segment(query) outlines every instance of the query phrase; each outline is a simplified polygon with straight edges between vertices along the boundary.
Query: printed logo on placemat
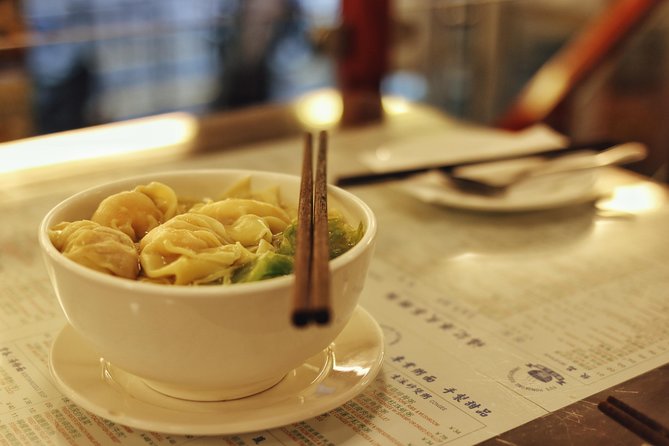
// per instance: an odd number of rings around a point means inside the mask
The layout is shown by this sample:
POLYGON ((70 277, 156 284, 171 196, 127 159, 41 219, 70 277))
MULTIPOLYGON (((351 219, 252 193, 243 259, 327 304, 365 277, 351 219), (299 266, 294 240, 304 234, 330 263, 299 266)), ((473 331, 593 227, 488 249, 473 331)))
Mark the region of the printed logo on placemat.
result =
POLYGON ((554 390, 565 384, 565 379, 562 375, 543 365, 529 363, 524 366, 520 366, 513 369, 508 373, 507 377, 510 383, 516 387, 525 390, 536 392, 549 391, 554 390))

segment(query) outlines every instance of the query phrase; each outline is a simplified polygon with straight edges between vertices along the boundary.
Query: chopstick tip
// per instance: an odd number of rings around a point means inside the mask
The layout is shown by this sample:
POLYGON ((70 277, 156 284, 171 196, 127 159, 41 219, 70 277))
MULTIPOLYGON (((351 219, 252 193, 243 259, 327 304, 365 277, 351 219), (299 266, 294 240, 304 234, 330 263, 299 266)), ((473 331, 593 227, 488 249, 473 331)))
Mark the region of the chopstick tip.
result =
POLYGON ((324 325, 329 323, 331 318, 330 316, 330 312, 329 308, 323 308, 321 309, 317 309, 313 311, 312 316, 313 320, 318 324, 320 325, 324 325))
POLYGON ((301 328, 306 326, 309 322, 309 314, 305 311, 295 311, 292 316, 292 324, 296 327, 297 327, 301 328))

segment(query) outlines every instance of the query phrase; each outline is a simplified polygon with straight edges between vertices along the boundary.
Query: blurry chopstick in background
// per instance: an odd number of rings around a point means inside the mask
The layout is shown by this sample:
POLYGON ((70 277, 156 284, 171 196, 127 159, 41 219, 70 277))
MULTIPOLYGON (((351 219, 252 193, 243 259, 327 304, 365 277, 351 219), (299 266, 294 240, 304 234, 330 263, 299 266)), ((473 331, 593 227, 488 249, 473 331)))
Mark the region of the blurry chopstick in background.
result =
POLYGON ((329 263, 327 189, 327 132, 321 131, 319 135, 315 182, 313 174, 313 142, 311 133, 305 135, 299 203, 295 263, 295 286, 292 321, 295 326, 305 326, 311 321, 324 325, 330 321, 330 288, 329 263))
POLYGON ((503 154, 496 156, 488 156, 471 160, 442 164, 427 165, 387 171, 354 173, 340 176, 333 183, 340 187, 350 187, 405 179, 411 176, 435 170, 441 171, 442 173, 449 174, 456 168, 488 162, 515 160, 525 158, 531 156, 539 156, 551 159, 568 154, 585 150, 600 152, 612 147, 616 143, 606 141, 573 145, 540 151, 509 155, 503 154))
POLYGON ((661 446, 669 446, 669 429, 658 422, 614 397, 610 395, 606 400, 599 403, 598 406, 599 410, 628 429, 654 445, 661 446))

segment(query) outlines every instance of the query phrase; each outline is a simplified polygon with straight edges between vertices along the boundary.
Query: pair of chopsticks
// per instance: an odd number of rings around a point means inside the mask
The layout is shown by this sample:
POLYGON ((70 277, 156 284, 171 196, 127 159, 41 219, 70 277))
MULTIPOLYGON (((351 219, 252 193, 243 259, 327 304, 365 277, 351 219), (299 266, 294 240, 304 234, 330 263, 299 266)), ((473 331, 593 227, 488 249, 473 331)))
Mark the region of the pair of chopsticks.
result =
POLYGON ((292 320, 294 326, 303 327, 313 321, 320 325, 330 322, 330 287, 327 189, 327 132, 321 131, 318 136, 318 148, 315 177, 314 181, 312 138, 310 133, 305 134, 298 213, 295 265, 295 284, 292 320))
POLYGON ((606 400, 599 403, 598 406, 599 410, 632 432, 636 434, 652 444, 658 446, 669 446, 669 429, 658 422, 614 397, 610 395, 606 400))

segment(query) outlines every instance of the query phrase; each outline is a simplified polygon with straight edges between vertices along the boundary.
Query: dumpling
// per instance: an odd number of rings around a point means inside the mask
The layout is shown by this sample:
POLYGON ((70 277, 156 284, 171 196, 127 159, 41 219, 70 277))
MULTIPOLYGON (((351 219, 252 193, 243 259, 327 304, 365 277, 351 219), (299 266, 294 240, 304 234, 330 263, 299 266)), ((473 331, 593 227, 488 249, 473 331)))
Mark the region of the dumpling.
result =
POLYGON ((229 236, 224 225, 215 219, 206 215, 188 212, 183 214, 178 215, 151 231, 140 241, 140 251, 145 250, 147 246, 163 240, 171 234, 172 237, 180 237, 184 244, 198 250, 224 244, 234 243, 234 239, 229 236))
POLYGON ((171 283, 179 285, 214 283, 230 283, 234 271, 254 259, 255 255, 239 243, 237 243, 231 238, 223 225, 215 219, 206 215, 191 213, 178 215, 149 232, 140 242, 140 261, 144 274, 152 279, 169 278, 171 283))
POLYGON ((137 241, 149 231, 160 224, 163 216, 161 211, 149 197, 141 192, 133 191, 124 191, 108 197, 102 201, 92 217, 92 220, 102 225, 117 229, 129 236, 132 240, 137 241))
POLYGON ((233 198, 253 199, 269 203, 277 206, 281 206, 280 193, 279 187, 275 186, 262 190, 253 190, 251 186, 251 177, 246 177, 234 184, 221 195, 220 199, 233 198))
POLYGON ((168 220, 177 214, 178 206, 178 198, 174 190, 170 187, 162 183, 154 181, 146 185, 136 186, 135 191, 143 193, 149 197, 163 214, 163 219, 168 220))
POLYGON ((109 274, 134 280, 139 274, 139 257, 134 243, 129 236, 118 230, 104 226, 89 220, 82 220, 73 222, 62 222, 49 229, 49 237, 54 246, 68 258, 84 266, 109 274))
POLYGON ((168 264, 149 265, 151 258, 156 259, 155 254, 151 256, 147 253, 142 253, 141 259, 145 274, 152 279, 165 279, 176 285, 193 285, 218 283, 229 284, 234 273, 238 268, 250 262, 255 258, 253 254, 247 250, 240 244, 223 245, 218 247, 206 249, 198 252, 192 251, 172 243, 168 242, 165 247, 172 254, 179 251, 179 256, 168 264))
POLYGON ((117 229, 128 235, 132 240, 137 241, 154 228, 174 216, 177 210, 178 200, 176 194, 170 187, 158 182, 153 182, 147 185, 138 186, 133 191, 125 191, 109 196, 102 201, 92 216, 92 220, 102 225, 117 229))
POLYGON ((251 185, 251 177, 247 176, 235 183, 226 190, 218 199, 220 200, 228 198, 252 198, 251 185))
POLYGON ((291 220, 290 216, 285 210, 278 206, 273 204, 253 199, 231 198, 226 199, 206 204, 205 204, 192 211, 193 212, 207 215, 214 218, 225 225, 230 225, 234 223, 243 215, 251 214, 261 218, 267 225, 274 235, 281 232, 287 227, 291 220))
POLYGON ((263 241, 272 243, 273 234, 267 222, 261 217, 249 214, 239 217, 235 222, 230 225, 226 226, 226 230, 232 239, 246 247, 257 247, 263 241))

